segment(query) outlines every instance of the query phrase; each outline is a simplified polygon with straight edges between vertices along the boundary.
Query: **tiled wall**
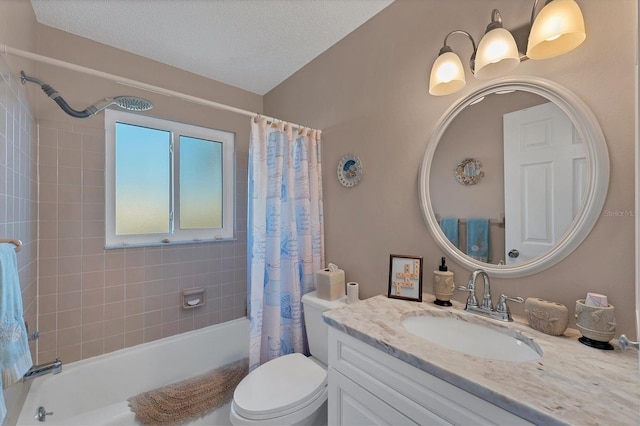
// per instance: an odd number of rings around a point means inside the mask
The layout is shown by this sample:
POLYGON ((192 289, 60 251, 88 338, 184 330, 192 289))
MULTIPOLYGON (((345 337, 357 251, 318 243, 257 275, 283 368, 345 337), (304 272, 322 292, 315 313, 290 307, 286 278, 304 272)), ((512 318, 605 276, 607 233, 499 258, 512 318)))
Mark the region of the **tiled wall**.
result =
MULTIPOLYGON (((35 328, 37 311, 37 196, 37 133, 34 119, 27 103, 21 95, 19 78, 12 77, 4 60, 0 57, 0 238, 20 239, 24 248, 17 254, 19 275, 23 298, 24 316, 32 332, 35 328)), ((31 349, 34 356, 35 344, 31 343, 31 349)))
POLYGON ((40 120, 39 124, 40 172, 39 332, 38 355, 41 363, 59 356, 65 362, 71 362, 183 332, 245 316, 246 310, 246 215, 247 154, 239 154, 237 160, 237 241, 139 248, 104 250, 104 130, 86 127, 82 120, 73 120, 72 124, 40 120), (181 308, 180 291, 194 287, 206 287, 206 306, 188 310, 181 308))

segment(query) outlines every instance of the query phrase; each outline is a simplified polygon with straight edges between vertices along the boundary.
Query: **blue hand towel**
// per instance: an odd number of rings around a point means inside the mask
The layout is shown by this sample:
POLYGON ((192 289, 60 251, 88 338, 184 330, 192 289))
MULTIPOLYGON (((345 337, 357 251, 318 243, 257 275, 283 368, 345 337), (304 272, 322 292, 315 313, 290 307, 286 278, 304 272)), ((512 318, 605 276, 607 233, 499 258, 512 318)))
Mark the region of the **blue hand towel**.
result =
MULTIPOLYGON (((33 364, 29 349, 26 329, 23 317, 23 311, 21 290, 19 282, 15 249, 13 244, 3 243, 0 246, 0 368, 2 380, 2 389, 6 388, 20 380, 33 364)), ((0 425, 6 415, 6 409, 2 393, 0 393, 0 425)))
POLYGON ((440 226, 443 232, 449 241, 457 248, 459 248, 459 233, 458 218, 450 217, 444 217, 440 219, 440 226))
POLYGON ((467 255, 477 260, 484 262, 488 262, 490 257, 489 228, 489 220, 482 218, 469 218, 466 225, 467 245, 467 255))

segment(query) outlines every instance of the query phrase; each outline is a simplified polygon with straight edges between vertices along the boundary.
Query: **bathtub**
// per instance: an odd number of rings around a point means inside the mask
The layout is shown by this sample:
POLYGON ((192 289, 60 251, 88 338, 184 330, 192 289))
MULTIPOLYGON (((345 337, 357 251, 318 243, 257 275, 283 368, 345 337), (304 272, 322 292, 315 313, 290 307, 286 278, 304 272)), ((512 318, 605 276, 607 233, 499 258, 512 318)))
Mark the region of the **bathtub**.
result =
MULTIPOLYGON (((62 372, 56 375, 45 375, 32 380, 31 386, 18 418, 17 425, 136 425, 135 415, 128 406, 127 399, 142 392, 197 375, 248 356, 249 322, 246 317, 113 352, 99 356, 63 365, 62 372), (46 423, 34 419, 39 406, 54 414, 46 417, 46 423)), ((190 425, 230 425, 229 416, 230 404, 226 404, 202 418, 194 420, 190 425)))

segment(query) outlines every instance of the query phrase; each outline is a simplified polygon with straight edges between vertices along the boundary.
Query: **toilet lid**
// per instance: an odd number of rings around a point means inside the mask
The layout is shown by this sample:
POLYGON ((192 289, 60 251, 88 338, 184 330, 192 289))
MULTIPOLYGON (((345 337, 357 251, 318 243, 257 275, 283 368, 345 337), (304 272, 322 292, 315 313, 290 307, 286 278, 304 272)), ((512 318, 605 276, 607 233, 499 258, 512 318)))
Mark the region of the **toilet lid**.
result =
POLYGON ((262 418, 287 414, 316 399, 318 395, 325 390, 327 383, 327 375, 325 370, 313 361, 301 354, 295 353, 279 357, 268 362, 255 369, 241 381, 234 391, 234 408, 239 415, 248 418, 262 418))

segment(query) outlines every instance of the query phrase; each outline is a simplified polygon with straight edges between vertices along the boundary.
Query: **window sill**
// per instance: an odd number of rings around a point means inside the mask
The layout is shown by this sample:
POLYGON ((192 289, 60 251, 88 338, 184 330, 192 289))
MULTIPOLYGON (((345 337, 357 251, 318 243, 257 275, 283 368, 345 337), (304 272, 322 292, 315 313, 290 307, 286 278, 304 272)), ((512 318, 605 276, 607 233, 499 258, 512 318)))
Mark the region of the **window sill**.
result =
POLYGON ((162 242, 162 241, 142 243, 133 243, 115 244, 105 245, 105 250, 121 249, 126 248, 154 247, 172 246, 192 244, 211 243, 230 242, 237 241, 237 238, 233 237, 231 238, 203 239, 201 240, 188 240, 176 241, 162 242))

